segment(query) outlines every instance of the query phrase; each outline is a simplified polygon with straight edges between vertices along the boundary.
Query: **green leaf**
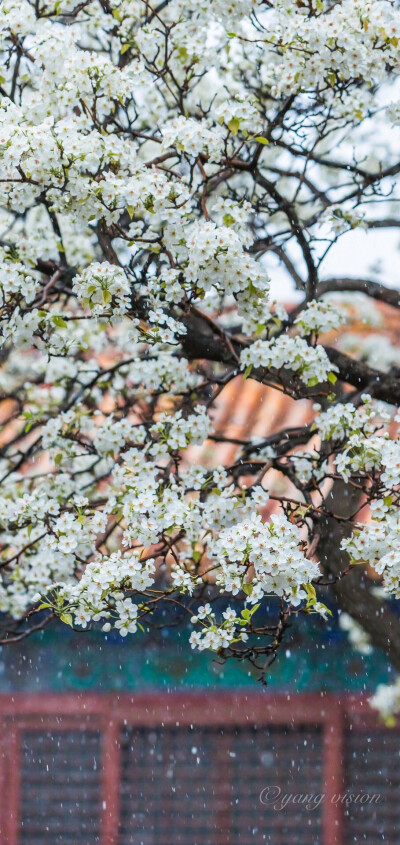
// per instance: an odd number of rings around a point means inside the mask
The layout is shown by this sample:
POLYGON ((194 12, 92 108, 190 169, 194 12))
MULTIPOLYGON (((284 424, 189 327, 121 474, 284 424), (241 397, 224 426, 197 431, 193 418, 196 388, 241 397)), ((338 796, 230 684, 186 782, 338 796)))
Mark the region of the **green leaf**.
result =
POLYGON ((383 501, 385 506, 386 506, 390 507, 392 503, 392 496, 390 495, 388 495, 384 497, 383 501))
POLYGON ((262 136, 256 136, 255 139, 258 143, 265 145, 269 145, 269 140, 262 136))
POLYGON ((62 613, 60 617, 61 621, 70 626, 73 627, 73 618, 71 614, 69 613, 62 613))
POLYGON ((237 135, 240 125, 240 119, 237 117, 233 117, 227 124, 229 129, 235 137, 237 135))
POLYGON ((144 207, 151 213, 155 213, 154 206, 154 198, 150 193, 145 199, 143 203, 144 207))
POLYGON ((105 304, 109 304, 110 303, 112 299, 112 295, 110 291, 108 290, 103 290, 103 300, 105 304))
POLYGON ((61 453, 59 453, 55 456, 54 461, 55 465, 57 466, 61 464, 63 458, 63 454, 61 453))
POLYGON ((253 367, 252 363, 251 365, 250 363, 246 368, 244 372, 244 376, 243 377, 245 381, 250 375, 252 371, 253 367))
POLYGON ((311 583, 304 584, 307 595, 307 599, 310 601, 316 601, 316 593, 315 589, 311 583))
POLYGON ((318 377, 314 376, 307 381, 307 385, 308 387, 312 387, 318 385, 319 381, 318 377))
POLYGON ((245 584, 242 585, 242 589, 245 594, 245 595, 249 596, 251 595, 253 590, 253 586, 250 584, 245 583, 245 584))
POLYGON ((327 376, 329 382, 333 384, 335 384, 337 380, 337 376, 333 372, 329 372, 327 376))
POLYGON ((58 328, 67 328, 67 323, 61 316, 57 315, 52 315, 51 319, 54 325, 58 328))

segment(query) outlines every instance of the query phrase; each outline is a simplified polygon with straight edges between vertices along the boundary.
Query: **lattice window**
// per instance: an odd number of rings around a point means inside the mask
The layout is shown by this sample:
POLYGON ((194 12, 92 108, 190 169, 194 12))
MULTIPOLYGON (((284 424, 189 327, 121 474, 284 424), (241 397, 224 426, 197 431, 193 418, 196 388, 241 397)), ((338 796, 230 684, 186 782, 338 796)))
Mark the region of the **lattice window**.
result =
POLYGON ((233 779, 232 788, 231 845, 240 845, 254 841, 266 842, 270 845, 292 845, 319 845, 322 840, 322 805, 315 804, 315 809, 308 810, 302 800, 297 801, 294 796, 317 795, 323 791, 322 782, 323 747, 322 730, 310 726, 286 725, 281 727, 263 728, 257 730, 241 729, 237 731, 232 747, 235 753, 232 769, 233 779), (293 797, 282 810, 278 809, 285 800, 282 796, 275 802, 260 803, 260 793, 265 787, 279 785, 283 792, 293 797))
POLYGON ((60 730, 42 731, 27 729, 22 732, 21 741, 20 801, 19 842, 23 845, 79 845, 97 845, 100 841, 101 775, 101 735, 99 731, 81 730, 60 730))
POLYGON ((155 845, 162 842, 180 845, 213 845, 218 843, 218 816, 223 809, 225 784, 222 770, 223 766, 221 732, 202 728, 193 730, 187 729, 167 729, 154 730, 140 729, 125 731, 122 747, 121 822, 120 845, 135 845, 139 841, 145 845, 155 845))
POLYGON ((267 844, 274 845, 350 845, 400 842, 400 731, 382 728, 364 698, 309 695, 275 697, 244 692, 213 694, 170 694, 154 693, 132 695, 0 695, 0 845, 231 845, 267 844), (292 797, 282 811, 260 802, 260 790, 276 785, 292 797), (330 799, 346 792, 381 796, 379 802, 352 801, 349 808, 330 799), (326 796, 319 806, 311 810, 293 796, 321 794, 326 796))
POLYGON ((321 807, 309 812, 303 804, 290 804, 281 812, 260 803, 260 793, 266 787, 281 783, 294 795, 307 791, 314 794, 322 792, 322 732, 316 728, 286 727, 259 730, 248 728, 229 729, 185 728, 150 731, 145 729, 127 730, 124 735, 122 750, 122 789, 120 845, 161 845, 166 842, 181 845, 245 845, 252 841, 264 841, 274 845, 291 844, 312 845, 321 841, 321 807))
POLYGON ((344 810, 346 841, 350 843, 361 842, 366 845, 375 845, 379 842, 398 843, 400 838, 400 735, 398 731, 378 729, 372 727, 361 730, 351 730, 347 732, 345 747, 346 792, 358 798, 348 803, 344 810), (374 800, 374 796, 379 796, 379 801, 374 800))

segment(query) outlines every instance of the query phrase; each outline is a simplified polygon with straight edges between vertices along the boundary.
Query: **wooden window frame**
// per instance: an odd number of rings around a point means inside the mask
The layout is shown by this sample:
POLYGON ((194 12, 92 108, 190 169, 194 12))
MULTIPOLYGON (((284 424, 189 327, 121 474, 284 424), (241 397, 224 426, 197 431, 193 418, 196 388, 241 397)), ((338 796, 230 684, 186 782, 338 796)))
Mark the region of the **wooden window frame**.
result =
POLYGON ((322 805, 323 845, 343 845, 343 806, 330 799, 344 790, 343 755, 344 732, 350 723, 359 730, 382 726, 369 706, 367 696, 311 693, 301 694, 274 694, 248 690, 212 692, 167 692, 159 690, 154 692, 128 693, 32 693, 0 694, 0 829, 2 845, 18 845, 19 815, 21 735, 24 729, 51 730, 86 729, 100 731, 102 752, 101 845, 118 845, 121 765, 121 734, 126 726, 134 728, 179 727, 228 727, 300 725, 319 726, 323 732, 323 769, 322 788, 326 797, 322 805))

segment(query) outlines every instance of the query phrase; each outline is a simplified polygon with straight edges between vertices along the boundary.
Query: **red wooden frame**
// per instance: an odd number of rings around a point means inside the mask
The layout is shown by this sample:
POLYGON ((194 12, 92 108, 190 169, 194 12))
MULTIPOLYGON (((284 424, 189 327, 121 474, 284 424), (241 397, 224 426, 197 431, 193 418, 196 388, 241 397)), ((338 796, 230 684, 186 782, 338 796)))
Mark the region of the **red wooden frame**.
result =
POLYGON ((350 722, 360 730, 378 726, 377 718, 369 706, 367 696, 320 694, 274 694, 243 690, 239 692, 155 692, 131 694, 101 693, 73 693, 61 694, 25 693, 10 695, 0 694, 0 828, 2 845, 18 845, 19 814, 20 737, 24 728, 97 729, 101 731, 103 756, 101 845, 118 845, 120 765, 120 730, 125 724, 132 727, 181 726, 242 726, 247 724, 268 725, 296 724, 301 725, 321 725, 324 737, 323 768, 323 790, 327 798, 322 805, 323 815, 323 845, 343 845, 342 805, 329 799, 343 790, 343 739, 345 726, 350 722))

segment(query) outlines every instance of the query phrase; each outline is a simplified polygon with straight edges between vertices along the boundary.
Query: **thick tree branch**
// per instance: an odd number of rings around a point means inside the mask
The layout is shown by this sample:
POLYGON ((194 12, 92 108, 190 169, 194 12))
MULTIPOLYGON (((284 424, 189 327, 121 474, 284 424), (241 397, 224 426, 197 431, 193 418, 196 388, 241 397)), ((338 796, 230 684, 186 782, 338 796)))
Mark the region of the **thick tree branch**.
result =
MULTIPOLYGON (((374 397, 392 404, 400 404, 400 380, 396 375, 386 374, 332 347, 324 347, 332 364, 336 365, 338 369, 338 377, 342 382, 347 383, 356 389, 368 392, 374 397)), ((220 336, 215 333, 207 322, 202 320, 199 312, 197 317, 192 316, 185 321, 189 331, 181 343, 188 360, 201 359, 217 361, 232 365, 237 373, 237 360, 233 357, 229 347, 220 336)), ((315 391, 299 385, 298 380, 294 383, 292 373, 282 370, 277 372, 272 369, 268 370, 259 368, 252 370, 251 377, 260 382, 285 389, 288 394, 300 398, 315 395, 315 391)), ((231 339, 230 343, 238 356, 246 344, 235 339, 231 339)))
POLYGON ((400 307, 400 290, 388 288, 378 282, 369 279, 345 277, 337 277, 324 280, 319 282, 315 292, 315 297, 317 299, 330 292, 361 292, 370 297, 394 307, 400 307))
MULTIPOLYGON (((385 653, 394 667, 400 672, 400 618, 390 608, 387 601, 378 597, 371 591, 375 583, 367 576, 363 565, 354 565, 346 575, 340 576, 349 566, 348 554, 340 549, 340 540, 351 533, 352 525, 323 517, 318 524, 320 536, 317 551, 322 566, 326 575, 332 579, 331 590, 341 610, 349 614, 368 634, 373 645, 385 653)), ((332 491, 326 499, 326 505, 336 513, 345 517, 357 507, 359 495, 358 491, 341 482, 335 482, 332 491)))

